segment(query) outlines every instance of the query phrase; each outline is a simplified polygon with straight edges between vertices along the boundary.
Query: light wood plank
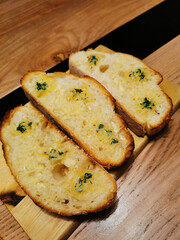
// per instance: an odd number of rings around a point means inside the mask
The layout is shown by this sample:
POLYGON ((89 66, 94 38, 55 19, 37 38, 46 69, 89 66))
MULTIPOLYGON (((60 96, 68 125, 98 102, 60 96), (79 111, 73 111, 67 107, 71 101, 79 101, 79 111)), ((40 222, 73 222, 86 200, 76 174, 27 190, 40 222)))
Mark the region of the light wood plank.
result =
POLYGON ((68 234, 72 233, 79 224, 78 217, 62 217, 55 214, 52 214, 40 208, 39 206, 35 205, 33 201, 27 196, 11 211, 12 214, 22 226, 23 228, 31 238, 33 240, 47 240, 45 239, 52 240, 61 239, 68 235, 68 234))
POLYGON ((1 200, 0 201, 0 239, 5 240, 25 240, 30 239, 24 231, 19 224, 8 210, 4 204, 3 204, 1 200))
POLYGON ((47 70, 54 66, 65 58, 73 51, 81 49, 105 35, 144 12, 163 1, 164 0, 151 0, 147 1, 141 0, 130 0, 126 1, 122 0, 107 1, 101 0, 96 1, 94 0, 76 1, 70 0, 39 0, 41 1, 30 0, 26 1, 22 0, 9 0, 5 1, 0 1, 0 46, 0 98, 15 89, 19 86, 19 81, 26 72, 32 70, 47 70))

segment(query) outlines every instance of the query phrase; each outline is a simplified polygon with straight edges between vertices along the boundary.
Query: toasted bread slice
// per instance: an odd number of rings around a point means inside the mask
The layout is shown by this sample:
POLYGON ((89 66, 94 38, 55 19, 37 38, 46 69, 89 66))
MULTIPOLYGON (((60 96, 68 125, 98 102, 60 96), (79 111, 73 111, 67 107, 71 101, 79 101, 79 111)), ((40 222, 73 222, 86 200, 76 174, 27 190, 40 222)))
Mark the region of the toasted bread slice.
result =
POLYGON ((69 64, 70 72, 82 76, 87 75, 92 77, 99 81, 112 95, 116 101, 117 112, 121 115, 131 130, 139 136, 143 136, 146 134, 153 135, 160 131, 167 123, 170 117, 172 109, 172 100, 163 92, 159 86, 159 83, 163 80, 161 75, 147 66, 140 60, 130 55, 121 53, 105 53, 93 50, 86 51, 82 51, 72 54, 69 59, 69 64))
POLYGON ((32 106, 20 106, 10 112, 1 125, 0 135, 3 145, 5 158, 10 169, 17 181, 23 189, 37 204, 46 209, 59 214, 69 216, 69 215, 84 214, 91 212, 96 212, 108 207, 113 201, 116 195, 116 182, 100 165, 91 160, 87 154, 78 146, 56 127, 44 117, 45 116, 32 106))
POLYGON ((38 108, 61 128, 81 146, 91 156, 99 163, 108 168, 115 167, 121 165, 126 158, 130 156, 133 149, 133 140, 123 121, 118 114, 115 113, 113 99, 107 90, 95 80, 88 77, 80 78, 74 75, 65 73, 52 73, 46 74, 45 72, 36 72, 32 72, 25 75, 21 82, 24 90, 27 96, 37 108, 38 108))

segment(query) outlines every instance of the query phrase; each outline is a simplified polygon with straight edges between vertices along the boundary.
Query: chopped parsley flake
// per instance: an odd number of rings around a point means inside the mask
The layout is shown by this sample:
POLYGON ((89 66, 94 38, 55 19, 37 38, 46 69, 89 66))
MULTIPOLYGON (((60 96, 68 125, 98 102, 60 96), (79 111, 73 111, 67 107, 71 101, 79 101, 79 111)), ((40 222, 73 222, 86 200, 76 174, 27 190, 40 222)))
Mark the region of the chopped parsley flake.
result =
MULTIPOLYGON (((84 186, 82 185, 88 181, 86 180, 92 178, 92 174, 90 173, 85 173, 83 177, 78 179, 78 183, 75 184, 76 191, 78 192, 82 192, 83 190, 82 186, 84 186)), ((90 182, 92 185, 91 179, 90 182)))
POLYGON ((96 129, 97 134, 100 130, 101 129, 102 129, 106 132, 107 136, 109 136, 113 133, 111 132, 113 131, 104 129, 104 125, 103 124, 99 124, 97 131, 96 129))
POLYGON ((93 55, 93 56, 88 57, 88 59, 89 63, 94 63, 92 64, 96 65, 98 60, 96 57, 96 56, 93 55))
MULTIPOLYGON (((105 129, 103 124, 99 124, 98 129, 96 131, 98 134, 100 131, 101 130, 107 134, 107 137, 111 136, 112 132, 112 130, 107 130, 105 129)), ((119 142, 117 139, 113 138, 111 138, 111 144, 115 144, 119 142)))
POLYGON ((80 93, 84 91, 81 89, 75 89, 74 88, 73 93, 80 93))
POLYGON ((99 132, 99 130, 104 128, 104 125, 103 124, 99 124, 98 128, 99 129, 95 131, 98 132, 99 132))
POLYGON ((134 76, 134 72, 132 71, 129 73, 129 77, 134 76))
POLYGON ((51 149, 50 152, 44 152, 44 153, 49 155, 49 159, 57 158, 63 154, 65 153, 63 152, 61 152, 55 149, 51 149))
POLYGON ((28 122, 28 126, 31 126, 32 124, 32 122, 28 122))
POLYGON ((26 130, 25 122, 21 122, 21 124, 20 122, 16 130, 22 132, 20 133, 24 133, 26 130))
POLYGON ((78 97, 74 100, 78 101, 81 100, 87 100, 88 98, 87 94, 83 92, 83 90, 82 89, 78 89, 74 88, 72 92, 73 93, 73 97, 78 97), (79 97, 79 93, 80 94, 82 95, 80 95, 79 97), (82 94, 81 93, 84 93, 82 94))
POLYGON ((143 71, 139 68, 135 71, 131 71, 129 74, 129 77, 131 77, 135 79, 137 79, 138 76, 140 82, 142 80, 145 78, 145 75, 143 71))
POLYGON ((98 129, 100 129, 104 128, 104 125, 103 124, 99 124, 98 129))
POLYGON ((37 89, 38 91, 41 90, 46 90, 48 86, 46 82, 42 83, 42 84, 38 82, 36 82, 37 89))
POLYGON ((31 127, 32 126, 32 122, 27 122, 27 123, 23 121, 24 122, 19 123, 18 128, 17 126, 16 130, 22 132, 20 133, 24 133, 27 129, 27 127, 31 127))
POLYGON ((111 144, 115 144, 119 142, 118 140, 113 138, 111 142, 111 144))
POLYGON ((151 101, 150 101, 145 97, 143 102, 139 104, 142 105, 142 109, 146 108, 151 109, 152 109, 153 105, 154 106, 156 105, 151 101))

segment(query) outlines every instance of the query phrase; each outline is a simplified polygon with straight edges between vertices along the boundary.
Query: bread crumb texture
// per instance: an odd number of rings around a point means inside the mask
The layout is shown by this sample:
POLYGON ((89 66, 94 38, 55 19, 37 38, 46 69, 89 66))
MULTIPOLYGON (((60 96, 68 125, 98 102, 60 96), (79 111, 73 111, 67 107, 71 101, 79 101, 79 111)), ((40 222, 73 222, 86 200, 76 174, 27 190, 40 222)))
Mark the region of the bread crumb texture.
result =
POLYGON ((59 124, 64 127, 66 131, 80 143, 91 156, 104 166, 118 166, 129 156, 133 148, 133 139, 119 116, 115 113, 113 101, 110 95, 98 82, 93 79, 76 77, 75 75, 62 73, 53 73, 47 74, 43 72, 33 72, 26 75, 22 82, 22 86, 26 92, 32 96, 39 105, 46 109, 59 124), (37 82, 46 85, 46 89, 37 90, 37 82))
POLYGON ((98 80, 112 95, 128 113, 136 121, 150 129, 159 125, 171 111, 171 101, 158 85, 162 80, 161 75, 147 66, 140 60, 130 55, 121 53, 104 53, 93 50, 91 51, 81 51, 71 55, 70 60, 70 69, 72 72, 81 73, 81 75, 88 75, 98 80))
POLYGON ((1 129, 1 138, 3 145, 7 162, 14 176, 29 196, 36 202, 47 209, 63 215, 71 215, 98 211, 104 208, 110 204, 116 195, 116 184, 113 178, 100 166, 90 160, 83 150, 76 145, 53 125, 39 112, 32 107, 27 107, 19 107, 10 113, 10 116, 3 122, 1 129))

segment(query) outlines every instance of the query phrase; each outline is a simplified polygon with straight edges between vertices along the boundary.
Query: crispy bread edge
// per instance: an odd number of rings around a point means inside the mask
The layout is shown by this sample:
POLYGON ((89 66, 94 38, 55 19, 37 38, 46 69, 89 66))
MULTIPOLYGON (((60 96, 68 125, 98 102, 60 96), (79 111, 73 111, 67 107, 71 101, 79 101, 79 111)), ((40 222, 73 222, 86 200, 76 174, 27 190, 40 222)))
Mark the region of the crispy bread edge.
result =
MULTIPOLYGON (((23 78, 21 81, 21 85, 25 93, 28 98, 37 109, 38 109, 52 122, 67 135, 72 139, 81 147, 85 150, 87 154, 91 157, 97 162, 108 169, 118 167, 128 158, 129 158, 133 151, 134 147, 134 141, 132 136, 128 130, 123 120, 122 119, 115 111, 114 99, 113 98, 107 90, 96 80, 87 76, 82 78, 86 78, 88 81, 93 82, 100 88, 107 97, 109 97, 112 105, 113 110, 116 115, 123 126, 130 143, 127 147, 127 149, 126 153, 122 159, 117 163, 114 163, 108 164, 103 160, 105 159, 97 159, 94 155, 93 151, 86 147, 84 145, 68 128, 63 125, 63 123, 47 110, 45 106, 43 106, 38 102, 37 102, 26 88, 23 83, 28 78, 31 73, 27 73, 23 78)), ((75 74, 70 74, 77 78, 78 78, 75 74)), ((58 72, 57 72, 53 74, 62 74, 58 72)), ((62 73, 63 75, 66 73, 62 73)))
MULTIPOLYGON (((165 127, 168 123, 172 114, 172 109, 173 107, 171 98, 160 88, 161 90, 166 96, 168 100, 170 105, 171 105, 170 109, 159 124, 154 126, 152 126, 149 128, 144 124, 139 123, 135 118, 135 117, 130 114, 119 102, 115 99, 116 112, 122 117, 127 125, 127 127, 133 131, 137 136, 142 137, 146 134, 150 136, 152 136, 156 134, 165 127)), ((70 73, 73 73, 81 77, 82 77, 86 74, 76 68, 70 60, 74 53, 70 55, 69 60, 69 65, 70 73)), ((123 53, 123 54, 128 55, 136 59, 141 62, 147 67, 152 70, 155 74, 159 76, 159 82, 156 84, 159 85, 163 80, 163 78, 161 74, 155 70, 150 67, 141 60, 136 57, 132 56, 133 55, 123 53)), ((114 53, 110 53, 108 54, 112 54, 114 53)), ((99 52, 101 51, 96 51, 99 52)))
MULTIPOLYGON (((116 182, 108 172, 101 166, 97 163, 95 162, 88 156, 89 161, 94 165, 95 165, 103 171, 104 171, 113 184, 114 190, 112 193, 113 195, 111 199, 103 205, 91 210, 85 211, 81 211, 74 213, 71 214, 71 213, 65 211, 63 212, 58 211, 55 209, 48 207, 47 206, 43 204, 35 198, 31 196, 31 193, 24 187, 21 184, 18 180, 17 176, 14 174, 10 164, 8 160, 6 148, 6 142, 3 140, 1 131, 4 125, 8 124, 11 117, 14 113, 14 112, 18 110, 23 106, 21 105, 10 111, 5 114, 5 116, 2 121, 0 125, 0 139, 2 142, 4 157, 9 168, 16 181, 21 187, 26 194, 38 205, 42 208, 46 210, 52 212, 50 213, 55 213, 60 215, 65 216, 82 215, 90 213, 98 212, 110 207, 116 200, 117 196, 117 187, 116 182)), ((61 135, 66 137, 67 139, 68 142, 69 140, 72 144, 77 145, 70 139, 53 124, 44 117, 45 120, 49 122, 47 123, 56 128, 56 129, 61 135)), ((36 111, 40 112, 37 110, 36 110, 36 111)), ((81 149, 80 146, 79 149, 81 149)), ((84 153, 87 155, 85 152, 84 153)))

